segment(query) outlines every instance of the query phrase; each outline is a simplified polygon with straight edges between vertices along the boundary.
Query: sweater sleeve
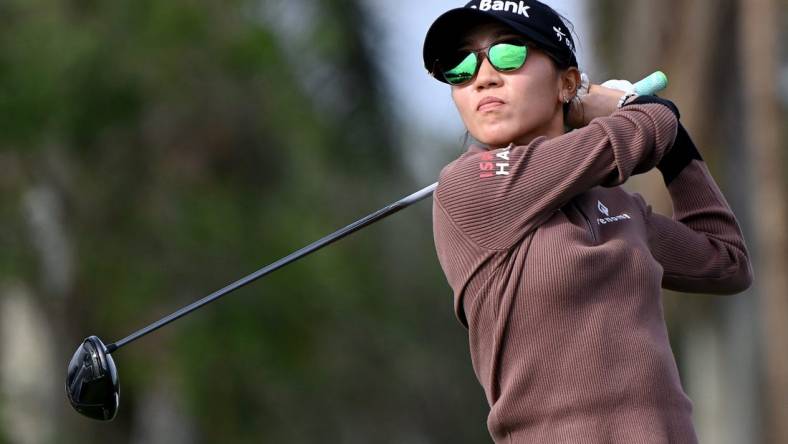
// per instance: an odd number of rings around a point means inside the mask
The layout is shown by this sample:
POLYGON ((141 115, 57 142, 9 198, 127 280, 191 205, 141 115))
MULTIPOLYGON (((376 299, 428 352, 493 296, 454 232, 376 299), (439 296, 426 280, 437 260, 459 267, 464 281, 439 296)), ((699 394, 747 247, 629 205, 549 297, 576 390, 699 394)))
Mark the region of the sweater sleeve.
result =
POLYGON ((435 197, 455 225, 476 244, 486 249, 501 250, 509 248, 550 217, 552 213, 577 195, 597 185, 615 186, 624 182, 632 175, 648 171, 657 164, 676 138, 677 120, 671 108, 661 104, 652 103, 626 106, 607 117, 595 119, 585 127, 551 139, 539 137, 526 146, 517 146, 491 151, 473 148, 442 170, 435 197))
POLYGON ((662 288, 691 293, 732 294, 744 291, 752 284, 752 271, 748 252, 739 226, 733 213, 710 173, 705 163, 698 160, 692 160, 670 184, 668 188, 673 204, 674 213, 673 218, 654 213, 642 200, 649 229, 649 243, 652 253, 664 270, 662 288))

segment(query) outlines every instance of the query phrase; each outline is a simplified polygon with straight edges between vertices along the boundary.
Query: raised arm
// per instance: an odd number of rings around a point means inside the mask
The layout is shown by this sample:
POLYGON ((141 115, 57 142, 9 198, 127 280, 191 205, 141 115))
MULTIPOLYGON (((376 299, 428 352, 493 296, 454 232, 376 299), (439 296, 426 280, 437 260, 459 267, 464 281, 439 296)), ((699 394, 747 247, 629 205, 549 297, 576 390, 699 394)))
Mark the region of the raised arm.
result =
POLYGON ((664 268, 663 288, 686 292, 718 294, 731 294, 741 292, 750 286, 752 281, 752 271, 746 246, 736 218, 685 130, 681 126, 671 156, 660 164, 673 204, 674 216, 670 218, 651 212, 651 208, 643 203, 649 227, 651 252, 664 268))
POLYGON ((596 118, 585 127, 552 139, 538 138, 527 145, 487 151, 480 147, 474 147, 442 171, 435 197, 436 202, 447 214, 456 226, 481 247, 492 249, 507 249, 544 221, 555 211, 575 196, 597 185, 614 186, 625 182, 631 175, 648 171, 658 163, 675 140, 677 125, 677 112, 672 103, 645 95, 636 102, 605 117, 596 118))

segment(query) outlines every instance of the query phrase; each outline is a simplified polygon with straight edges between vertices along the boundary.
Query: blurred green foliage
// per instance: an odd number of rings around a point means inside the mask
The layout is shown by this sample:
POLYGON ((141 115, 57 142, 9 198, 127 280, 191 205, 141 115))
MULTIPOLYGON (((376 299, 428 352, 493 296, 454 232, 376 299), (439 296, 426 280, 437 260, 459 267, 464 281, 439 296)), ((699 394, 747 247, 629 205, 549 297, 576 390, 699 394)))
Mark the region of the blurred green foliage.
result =
MULTIPOLYGON (((401 171, 384 94, 361 37, 374 29, 357 0, 327 0, 314 3, 315 13, 300 42, 288 41, 270 26, 266 3, 242 1, 124 1, 6 0, 0 6, 0 170, 9 173, 1 180, 0 216, 4 221, 0 273, 36 284, 44 300, 62 331, 62 362, 83 337, 95 332, 108 343, 418 188, 401 171), (64 206, 64 226, 75 250, 75 283, 61 303, 41 288, 42 263, 31 246, 21 201, 25 190, 40 183, 55 189, 64 206), (314 99, 320 92, 330 92, 328 105, 314 99)), ((465 334, 453 318, 451 296, 438 267, 432 246, 429 204, 424 203, 271 276, 115 354, 122 385, 120 417, 110 424, 86 423, 73 412, 64 410, 57 442, 126 442, 146 423, 144 396, 166 385, 201 442, 479 442, 486 439, 486 403, 471 373, 465 334)))

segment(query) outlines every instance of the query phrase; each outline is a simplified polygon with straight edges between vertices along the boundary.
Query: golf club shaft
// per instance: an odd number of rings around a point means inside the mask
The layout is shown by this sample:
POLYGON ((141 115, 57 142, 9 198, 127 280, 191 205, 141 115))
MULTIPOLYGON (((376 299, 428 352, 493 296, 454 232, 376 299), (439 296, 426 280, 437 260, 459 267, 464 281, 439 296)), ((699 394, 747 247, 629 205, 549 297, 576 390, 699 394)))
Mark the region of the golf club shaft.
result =
POLYGON ((347 226, 300 249, 217 291, 153 323, 112 344, 107 345, 107 353, 111 353, 120 348, 176 320, 274 271, 330 244, 354 232, 403 209, 431 195, 437 186, 436 182, 375 212, 347 226))

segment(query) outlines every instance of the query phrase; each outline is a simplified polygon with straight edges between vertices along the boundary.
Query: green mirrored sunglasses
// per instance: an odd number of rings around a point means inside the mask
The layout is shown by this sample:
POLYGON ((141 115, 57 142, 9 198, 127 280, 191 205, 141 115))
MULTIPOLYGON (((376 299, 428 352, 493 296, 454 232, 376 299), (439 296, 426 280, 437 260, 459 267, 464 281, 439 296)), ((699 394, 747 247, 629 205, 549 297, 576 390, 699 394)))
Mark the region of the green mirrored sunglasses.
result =
POLYGON ((470 82, 478 71, 484 56, 488 59, 492 67, 500 72, 507 72, 519 69, 524 65, 528 52, 526 43, 519 40, 508 40, 494 43, 486 48, 475 50, 463 50, 436 62, 436 68, 433 73, 437 80, 453 85, 460 85, 470 82))

